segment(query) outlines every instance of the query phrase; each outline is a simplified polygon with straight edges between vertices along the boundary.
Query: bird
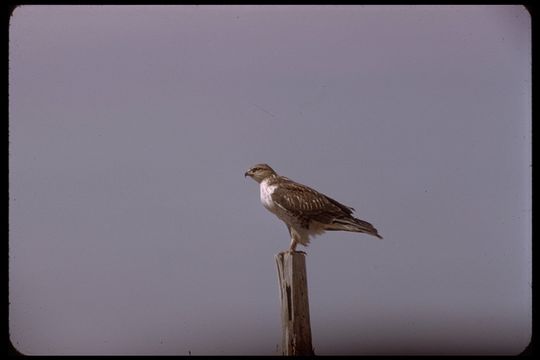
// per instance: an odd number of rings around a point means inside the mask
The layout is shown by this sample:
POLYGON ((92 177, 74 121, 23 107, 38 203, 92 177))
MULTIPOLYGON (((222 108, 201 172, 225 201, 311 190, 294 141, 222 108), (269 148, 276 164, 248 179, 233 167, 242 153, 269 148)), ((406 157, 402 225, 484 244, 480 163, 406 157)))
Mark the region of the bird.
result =
POLYGON ((355 210, 312 188, 294 181, 284 176, 279 175, 267 164, 261 163, 253 166, 246 171, 244 177, 250 177, 258 183, 260 188, 260 200, 263 206, 286 224, 291 239, 289 252, 305 252, 296 250, 298 243, 306 247, 310 242, 310 238, 322 234, 326 231, 345 231, 363 233, 382 239, 377 230, 371 223, 357 218, 352 215, 355 210))

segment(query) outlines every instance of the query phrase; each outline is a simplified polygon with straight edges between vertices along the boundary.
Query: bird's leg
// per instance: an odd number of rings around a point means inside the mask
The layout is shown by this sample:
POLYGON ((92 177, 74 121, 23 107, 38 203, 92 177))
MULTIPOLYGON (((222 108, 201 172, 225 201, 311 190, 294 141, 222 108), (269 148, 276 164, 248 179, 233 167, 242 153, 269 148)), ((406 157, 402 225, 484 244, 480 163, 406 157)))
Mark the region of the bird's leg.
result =
POLYGON ((289 248, 289 252, 291 252, 291 253, 296 251, 297 242, 294 236, 292 236, 291 239, 290 247, 289 248))
POLYGON ((297 252, 296 247, 298 243, 298 242, 293 235, 291 238, 291 243, 289 248, 289 252, 292 253, 301 253, 305 255, 306 253, 303 251, 298 251, 297 252))

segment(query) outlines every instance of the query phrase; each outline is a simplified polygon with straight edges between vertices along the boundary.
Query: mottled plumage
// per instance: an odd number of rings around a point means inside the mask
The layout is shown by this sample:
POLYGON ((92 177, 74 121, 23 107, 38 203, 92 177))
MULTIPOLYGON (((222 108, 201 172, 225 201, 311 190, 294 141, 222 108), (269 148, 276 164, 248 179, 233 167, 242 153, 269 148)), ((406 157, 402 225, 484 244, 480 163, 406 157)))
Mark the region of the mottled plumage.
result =
POLYGON ((262 205, 287 224, 291 238, 290 250, 294 252, 298 242, 307 247, 311 236, 319 235, 325 231, 338 230, 366 233, 382 239, 375 228, 368 222, 353 217, 354 208, 346 206, 331 198, 307 186, 303 185, 283 176, 279 176, 268 164, 257 164, 246 172, 244 176, 250 176, 260 184, 260 194, 262 205))

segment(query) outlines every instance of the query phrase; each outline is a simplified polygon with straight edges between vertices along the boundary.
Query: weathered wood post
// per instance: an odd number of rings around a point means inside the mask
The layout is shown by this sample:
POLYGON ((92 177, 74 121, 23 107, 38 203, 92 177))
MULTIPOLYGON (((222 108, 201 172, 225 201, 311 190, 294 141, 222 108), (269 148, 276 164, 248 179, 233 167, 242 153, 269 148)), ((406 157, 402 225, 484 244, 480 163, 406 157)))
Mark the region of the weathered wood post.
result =
POLYGON ((310 321, 305 254, 297 252, 293 253, 287 251, 277 254, 275 257, 277 265, 281 304, 282 332, 282 353, 285 355, 314 355, 312 344, 310 321))

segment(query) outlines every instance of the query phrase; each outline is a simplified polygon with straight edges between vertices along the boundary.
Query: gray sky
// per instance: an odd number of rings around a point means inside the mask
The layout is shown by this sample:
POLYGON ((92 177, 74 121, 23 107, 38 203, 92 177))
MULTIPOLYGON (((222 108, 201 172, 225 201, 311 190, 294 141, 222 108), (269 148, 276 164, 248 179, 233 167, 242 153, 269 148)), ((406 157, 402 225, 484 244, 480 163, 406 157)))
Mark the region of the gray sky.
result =
POLYGON ((306 250, 313 340, 317 354, 504 354, 521 352, 529 342, 531 331, 531 57, 530 15, 521 6, 178 6, 22 6, 11 16, 9 53, 10 169, 10 320, 10 336, 15 347, 26 354, 277 354, 281 336, 278 287, 273 255, 289 247, 287 228, 260 204, 257 184, 242 175, 250 165, 266 161, 279 173, 306 184, 358 210, 355 215, 374 224, 385 240, 354 233, 331 232, 316 238, 306 250))

